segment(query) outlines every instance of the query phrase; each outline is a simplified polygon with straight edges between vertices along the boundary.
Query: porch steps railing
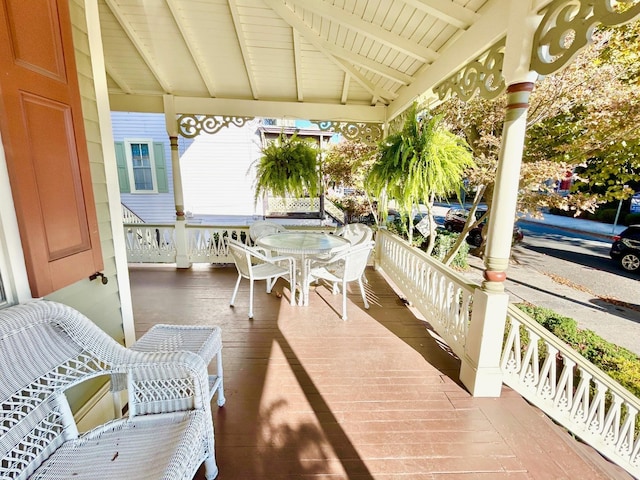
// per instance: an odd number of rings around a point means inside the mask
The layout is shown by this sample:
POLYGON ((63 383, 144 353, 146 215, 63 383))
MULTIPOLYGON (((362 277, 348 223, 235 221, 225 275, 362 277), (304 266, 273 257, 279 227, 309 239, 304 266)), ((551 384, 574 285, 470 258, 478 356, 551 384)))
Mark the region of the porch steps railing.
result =
POLYGON ((121 203, 122 211, 123 223, 128 224, 134 224, 145 223, 143 219, 140 217, 128 207, 125 204, 121 203))
MULTIPOLYGON (((640 400, 515 306, 509 306, 501 362, 504 383, 542 410, 547 415, 635 477, 640 478, 640 434, 637 426, 640 400)), ((464 356, 475 290, 479 287, 389 232, 380 229, 376 235, 375 261, 386 277, 432 326, 453 353, 459 357, 464 356)), ((131 224, 125 226, 128 261, 133 262, 172 263, 176 260, 175 225, 131 224)), ((186 225, 189 257, 192 262, 231 263, 223 238, 229 237, 250 243, 247 226, 216 226, 186 225)), ((324 230, 311 227, 295 227, 296 230, 324 230)))

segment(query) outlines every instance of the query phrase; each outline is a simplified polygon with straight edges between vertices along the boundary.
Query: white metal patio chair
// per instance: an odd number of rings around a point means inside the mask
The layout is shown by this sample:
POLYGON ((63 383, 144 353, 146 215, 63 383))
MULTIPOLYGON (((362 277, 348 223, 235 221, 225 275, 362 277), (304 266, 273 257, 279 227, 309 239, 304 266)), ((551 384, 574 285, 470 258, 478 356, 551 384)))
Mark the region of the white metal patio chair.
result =
MULTIPOLYGON (((362 243, 370 242, 373 237, 373 230, 369 226, 358 223, 351 224, 348 224, 339 229, 335 234, 348 240, 352 245, 356 245, 362 243)), ((362 278, 365 283, 369 283, 363 271, 362 278)))
POLYGON ((289 281, 291 292, 291 305, 295 305, 296 265, 295 258, 288 256, 279 256, 271 257, 264 254, 262 250, 256 247, 250 247, 232 239, 227 239, 227 243, 229 251, 233 259, 238 272, 238 277, 229 306, 233 307, 242 277, 250 280, 249 318, 253 318, 253 299, 254 281, 259 280, 266 280, 266 292, 270 293, 273 286, 278 278, 282 277, 289 281), (260 263, 254 263, 255 260, 260 263))
POLYGON ((269 221, 264 221, 260 220, 255 222, 250 225, 249 230, 249 235, 251 239, 254 243, 259 238, 263 236, 275 233, 278 233, 286 231, 285 227, 277 223, 269 221))
POLYGON ((375 244, 372 240, 352 246, 348 249, 337 254, 330 259, 325 261, 315 261, 309 267, 309 283, 322 279, 331 282, 333 294, 337 294, 338 285, 341 284, 343 298, 342 313, 342 319, 347 320, 347 283, 354 281, 358 282, 365 308, 369 308, 362 280, 363 274, 366 267, 369 256, 375 244))
POLYGON ((351 244, 354 245, 371 241, 373 237, 373 230, 368 226, 363 224, 357 223, 349 224, 342 227, 336 231, 336 235, 340 236, 350 241, 351 244))

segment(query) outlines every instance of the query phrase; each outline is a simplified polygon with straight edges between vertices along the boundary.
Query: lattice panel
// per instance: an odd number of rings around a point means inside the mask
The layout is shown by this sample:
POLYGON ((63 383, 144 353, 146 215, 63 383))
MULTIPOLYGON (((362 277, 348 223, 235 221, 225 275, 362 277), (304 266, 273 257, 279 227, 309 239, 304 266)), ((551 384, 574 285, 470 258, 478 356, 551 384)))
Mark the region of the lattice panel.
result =
POLYGON ((97 362, 90 356, 85 353, 59 366, 57 370, 49 372, 31 383, 28 388, 22 390, 6 400, 2 404, 2 423, 0 427, 0 436, 3 435, 33 411, 56 390, 90 374, 106 370, 106 365, 97 362))
POLYGON ((54 410, 21 439, 18 439, 18 443, 10 450, 6 454, 0 461, 0 478, 7 479, 17 478, 42 452, 46 448, 50 448, 52 444, 58 443, 62 443, 62 438, 63 428, 60 420, 62 416, 59 411, 54 410))
POLYGON ((137 403, 162 402, 189 399, 195 397, 195 391, 193 383, 187 379, 164 379, 162 380, 147 380, 134 382, 134 398, 137 403))

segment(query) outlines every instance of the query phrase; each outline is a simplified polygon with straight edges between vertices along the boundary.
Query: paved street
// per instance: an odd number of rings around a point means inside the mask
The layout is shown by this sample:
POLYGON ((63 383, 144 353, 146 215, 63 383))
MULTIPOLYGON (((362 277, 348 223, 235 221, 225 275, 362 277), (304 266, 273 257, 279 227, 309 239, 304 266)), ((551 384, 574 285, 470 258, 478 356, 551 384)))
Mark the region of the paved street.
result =
MULTIPOLYGON (((596 232, 595 236, 576 235, 569 230, 546 228, 542 234, 537 224, 522 223, 525 234, 525 241, 513 250, 512 261, 507 272, 508 278, 505 287, 513 302, 526 301, 539 306, 545 307, 576 320, 581 328, 590 329, 609 341, 629 349, 640 355, 640 296, 638 292, 640 276, 629 274, 619 269, 608 258, 609 240, 602 236, 608 232, 596 232), (626 302, 628 306, 612 304, 615 299, 626 302)), ((482 282, 483 263, 479 258, 469 256, 470 268, 464 275, 476 283, 482 282)), ((447 207, 436 207, 436 219, 441 224, 447 207)), ((557 218, 548 218, 541 225, 548 226, 565 220, 557 218)), ((567 223, 573 230, 580 227, 579 221, 570 218, 567 223)), ((590 223, 585 225, 585 229, 593 227, 590 223)), ((606 228, 610 232, 612 228, 609 224, 606 228)))

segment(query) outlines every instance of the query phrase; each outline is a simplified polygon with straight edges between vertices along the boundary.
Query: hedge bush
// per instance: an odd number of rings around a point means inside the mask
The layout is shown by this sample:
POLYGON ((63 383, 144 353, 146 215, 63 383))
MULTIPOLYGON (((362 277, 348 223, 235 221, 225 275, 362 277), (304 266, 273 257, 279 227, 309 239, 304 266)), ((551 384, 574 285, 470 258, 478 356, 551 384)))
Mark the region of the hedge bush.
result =
POLYGON ((624 218, 624 224, 627 225, 635 225, 640 224, 640 213, 628 213, 624 218))
MULTIPOLYGON (((459 236, 459 233, 454 232, 450 232, 446 230, 438 230, 432 255, 442 261, 455 243, 459 236)), ((464 242, 451 262, 452 267, 460 269, 466 269, 468 266, 469 243, 464 242)))
MULTIPOLYGON (((460 234, 442 229, 437 229, 437 234, 434 247, 431 256, 436 258, 442 261, 451 248, 460 234)), ((468 261, 469 245, 464 242, 451 263, 452 267, 463 269, 468 268, 468 261)), ((401 219, 397 219, 393 222, 388 222, 387 227, 388 231, 408 240, 408 234, 407 223, 401 219)), ((429 240, 423 236, 417 229, 414 229, 412 245, 425 251, 429 240)))
POLYGON ((605 340, 594 332, 590 330, 578 328, 577 322, 572 318, 563 316, 549 309, 543 308, 528 304, 516 304, 517 307, 526 313, 552 333, 570 346, 581 355, 635 395, 640 397, 640 357, 633 352, 605 340))
POLYGON ((614 223, 617 213, 617 209, 613 208, 607 208, 603 209, 599 209, 596 213, 596 219, 602 222, 607 223, 614 223))

